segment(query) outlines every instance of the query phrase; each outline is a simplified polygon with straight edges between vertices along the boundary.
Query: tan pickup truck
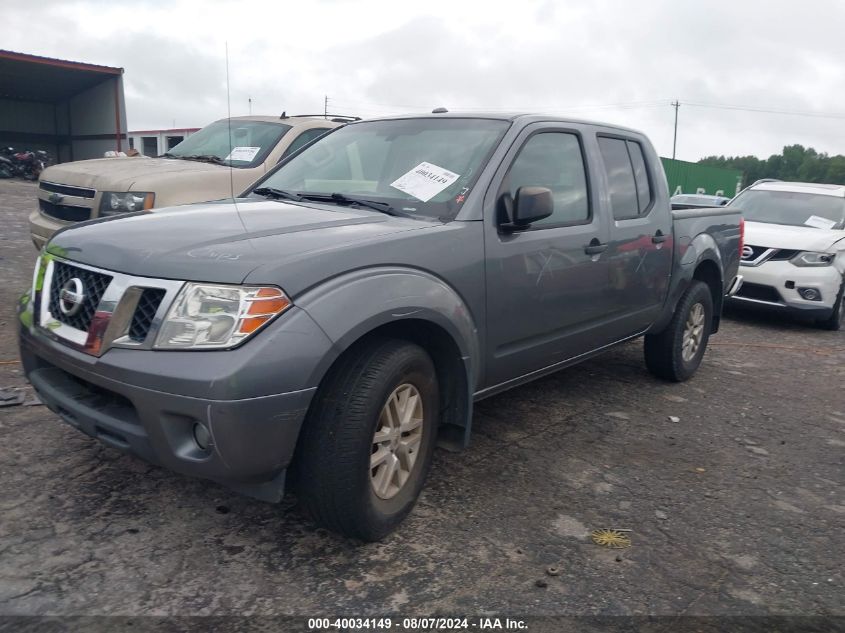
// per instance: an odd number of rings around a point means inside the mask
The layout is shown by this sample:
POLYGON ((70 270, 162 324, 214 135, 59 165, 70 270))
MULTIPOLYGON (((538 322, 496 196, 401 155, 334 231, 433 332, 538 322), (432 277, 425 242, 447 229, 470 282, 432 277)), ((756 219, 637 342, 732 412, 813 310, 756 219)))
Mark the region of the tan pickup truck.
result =
POLYGON ((347 117, 331 118, 281 115, 283 117, 249 116, 218 120, 205 127, 159 157, 125 157, 88 160, 54 165, 42 172, 38 190, 38 208, 28 217, 33 244, 40 250, 54 232, 76 222, 145 209, 217 200, 239 194, 283 159, 327 131, 351 120, 347 117))

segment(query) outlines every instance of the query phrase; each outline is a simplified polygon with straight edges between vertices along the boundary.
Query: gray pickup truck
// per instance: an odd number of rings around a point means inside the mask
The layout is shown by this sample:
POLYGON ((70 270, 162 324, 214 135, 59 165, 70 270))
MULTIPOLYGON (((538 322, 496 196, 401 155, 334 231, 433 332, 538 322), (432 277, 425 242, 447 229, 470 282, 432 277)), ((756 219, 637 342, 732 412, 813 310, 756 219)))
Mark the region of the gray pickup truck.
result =
POLYGON ((534 115, 438 114, 369 120, 340 127, 295 153, 237 199, 95 220, 58 232, 41 253, 30 291, 20 301, 20 352, 27 377, 45 404, 66 422, 105 443, 185 474, 211 479, 264 500, 280 500, 288 479, 308 513, 326 527, 367 540, 382 539, 409 513, 423 486, 436 443, 459 450, 468 444, 474 402, 581 361, 622 342, 645 335, 645 364, 656 376, 676 382, 689 378, 700 364, 710 335, 718 329, 724 296, 737 288, 743 221, 733 208, 672 212, 662 165, 646 136, 628 129, 534 115))

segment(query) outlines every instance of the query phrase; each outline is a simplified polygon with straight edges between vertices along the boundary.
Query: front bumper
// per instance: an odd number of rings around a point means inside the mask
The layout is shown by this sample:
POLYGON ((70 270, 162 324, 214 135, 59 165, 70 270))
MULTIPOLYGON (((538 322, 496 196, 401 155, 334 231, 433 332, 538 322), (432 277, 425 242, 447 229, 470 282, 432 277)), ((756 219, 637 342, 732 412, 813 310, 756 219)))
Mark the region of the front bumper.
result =
MULTIPOLYGON (((126 368, 127 354, 134 355, 139 367, 156 364, 161 372, 160 381, 178 387, 183 380, 178 373, 168 380, 167 372, 184 365, 184 354, 137 350, 112 350, 99 359, 69 348, 26 327, 20 327, 20 352, 25 374, 44 403, 65 422, 104 443, 183 474, 214 480, 245 494, 271 501, 280 501, 284 491, 285 470, 292 458, 300 428, 316 387, 283 393, 220 400, 198 394, 182 395, 140 385, 149 383, 150 375, 145 371, 134 372, 126 368), (197 422, 206 426, 211 438, 204 450, 197 442, 194 433, 197 422)), ((231 352, 194 352, 195 370, 192 382, 201 377, 215 376, 236 384, 239 376, 231 371, 240 364, 231 352)))
POLYGON ((769 261, 757 266, 740 266, 740 272, 743 278, 743 284, 736 294, 728 298, 729 304, 768 310, 813 318, 823 319, 829 317, 834 308, 843 277, 841 273, 833 266, 817 267, 798 267, 787 261, 769 261), (800 294, 800 289, 813 289, 820 293, 821 300, 806 300, 800 294))

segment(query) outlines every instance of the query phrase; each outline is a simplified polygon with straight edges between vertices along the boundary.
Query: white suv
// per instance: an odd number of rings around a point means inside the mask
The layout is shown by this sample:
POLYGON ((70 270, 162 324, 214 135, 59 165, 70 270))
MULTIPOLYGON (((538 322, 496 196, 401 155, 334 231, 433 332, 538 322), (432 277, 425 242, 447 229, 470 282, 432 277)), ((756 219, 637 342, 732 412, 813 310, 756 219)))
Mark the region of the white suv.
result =
POLYGON ((730 202, 729 206, 740 209, 746 221, 740 272, 745 282, 730 302, 797 314, 813 318, 826 329, 839 330, 845 322, 845 205, 845 186, 805 183, 769 181, 757 183, 746 189, 730 202))

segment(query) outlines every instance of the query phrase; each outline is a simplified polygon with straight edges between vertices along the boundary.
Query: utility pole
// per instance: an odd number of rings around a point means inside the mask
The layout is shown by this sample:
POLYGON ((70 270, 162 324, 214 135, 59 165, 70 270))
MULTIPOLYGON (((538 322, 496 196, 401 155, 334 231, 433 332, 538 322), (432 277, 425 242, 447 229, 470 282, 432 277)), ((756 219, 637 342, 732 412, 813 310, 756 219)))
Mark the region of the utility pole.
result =
POLYGON ((672 158, 674 161, 676 154, 677 135, 678 117, 678 112, 680 105, 679 101, 677 99, 670 104, 675 108, 674 126, 673 147, 672 158))
POLYGON ((324 97, 324 119, 327 119, 327 115, 328 97, 326 94, 324 97))

